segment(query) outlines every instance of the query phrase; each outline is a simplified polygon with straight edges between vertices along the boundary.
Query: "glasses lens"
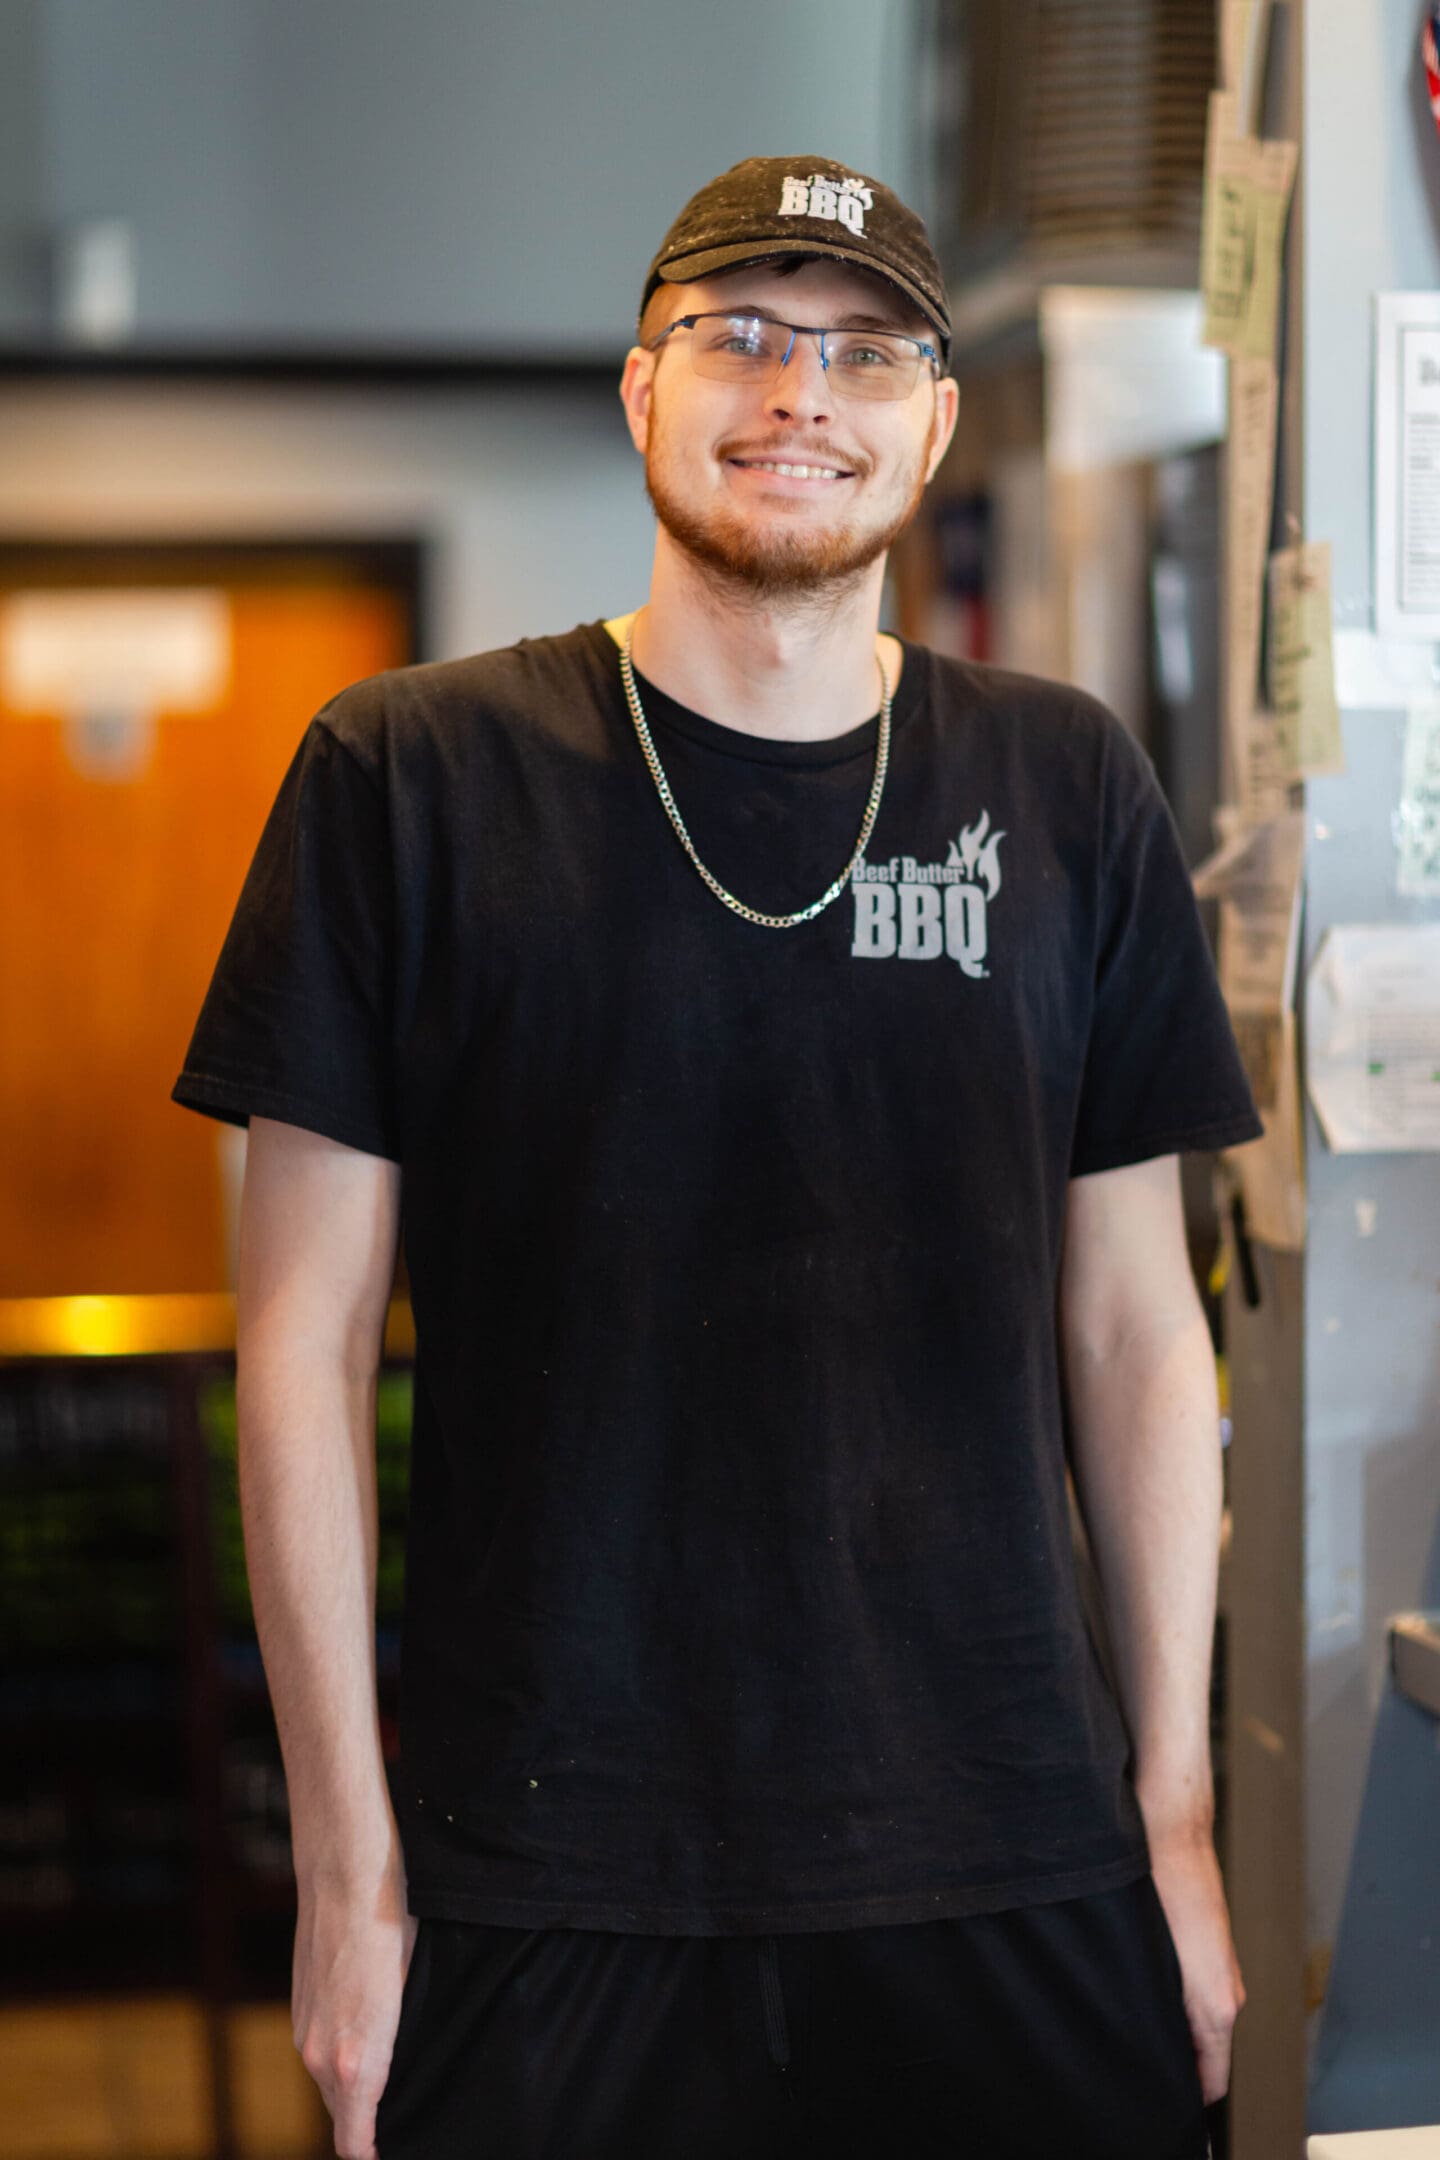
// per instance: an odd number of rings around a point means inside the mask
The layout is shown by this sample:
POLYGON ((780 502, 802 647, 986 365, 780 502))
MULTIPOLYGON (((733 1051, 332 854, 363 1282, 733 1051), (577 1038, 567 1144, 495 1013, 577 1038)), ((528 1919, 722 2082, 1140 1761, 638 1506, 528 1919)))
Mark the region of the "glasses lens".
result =
MULTIPOLYGON (((787 325, 761 317, 705 315, 695 320, 690 336, 691 363, 696 373, 711 379, 769 383, 776 376, 791 344, 791 331, 787 325)), ((827 334, 826 347, 830 383, 839 396, 888 400, 906 398, 915 386, 921 358, 917 345, 902 337, 861 331, 839 331, 827 334)))
POLYGON ((916 382, 921 357, 917 346, 901 338, 874 333, 842 332, 827 336, 826 346, 831 376, 842 395, 897 400, 909 395, 916 382))
POLYGON ((784 325, 761 318, 742 316, 704 316, 696 319, 691 335, 691 359, 696 372, 715 379, 765 379, 779 369, 791 336, 784 325))

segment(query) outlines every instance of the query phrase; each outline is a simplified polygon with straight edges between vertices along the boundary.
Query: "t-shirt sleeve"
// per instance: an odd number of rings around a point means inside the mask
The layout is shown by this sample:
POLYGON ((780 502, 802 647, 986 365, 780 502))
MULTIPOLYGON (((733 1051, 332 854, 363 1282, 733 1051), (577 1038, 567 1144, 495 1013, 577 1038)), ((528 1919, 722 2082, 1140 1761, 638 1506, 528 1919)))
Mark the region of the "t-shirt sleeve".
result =
POLYGON ((1176 1151, 1218 1149, 1258 1138, 1264 1130, 1240 1057, 1174 821, 1147 753, 1115 722, 1112 835, 1102 867, 1091 1023, 1069 1171, 1077 1177, 1176 1151))
POLYGON ((317 715, 309 724, 280 785, 251 861, 171 1100, 241 1126, 255 1113, 308 1128, 360 1150, 401 1159, 392 1044, 392 886, 387 811, 380 781, 317 715))

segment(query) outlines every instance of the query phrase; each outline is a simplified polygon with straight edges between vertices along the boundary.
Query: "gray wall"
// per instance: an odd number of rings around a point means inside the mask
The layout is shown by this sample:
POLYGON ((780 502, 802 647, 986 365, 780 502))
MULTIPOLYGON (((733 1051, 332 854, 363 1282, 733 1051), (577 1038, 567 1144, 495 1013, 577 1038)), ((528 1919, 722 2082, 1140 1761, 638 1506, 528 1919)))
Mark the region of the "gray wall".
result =
POLYGON ((608 356, 629 342, 640 276, 674 212, 695 187, 742 156, 827 151, 908 190, 916 165, 908 106, 915 23, 912 0, 618 0, 554 0, 534 9, 490 0, 217 0, 6 0, 0 28, 0 336, 44 329, 36 256, 67 222, 122 216, 136 231, 141 342, 231 348, 353 346, 608 356))
MULTIPOLYGON (((1307 1136, 1310 1220, 1304 1341, 1306 1421, 1307 1927, 1312 1947, 1335 1946, 1325 2005, 1313 2040, 1310 2127, 1338 2130, 1440 2121, 1440 1767, 1434 1723, 1389 1693, 1384 1622, 1395 1609, 1440 1602, 1440 1155, 1333 1156, 1311 1118, 1307 1136)), ((1336 627, 1366 633, 1371 625, 1372 296, 1386 288, 1433 289, 1440 281, 1440 144, 1426 104, 1418 47, 1424 9, 1418 0, 1309 0, 1305 71, 1304 486, 1306 536, 1334 546, 1336 627)), ((1402 715, 1356 709, 1345 713, 1346 774, 1308 787, 1306 962, 1330 923, 1434 919, 1440 908, 1397 897, 1391 817, 1399 796, 1402 715)))
MULTIPOLYGON (((643 269, 680 202, 712 173, 755 151, 832 151, 909 190, 921 162, 910 96, 921 0, 734 0, 722 10, 695 0, 557 0, 538 10, 487 0, 237 0, 0 0, 0 345, 33 345, 46 330, 48 248, 66 221, 125 216, 137 232, 141 345, 170 351, 521 354, 614 358, 629 341, 643 269)), ((476 650, 637 604, 648 577, 653 525, 615 391, 539 382, 533 390, 164 385, 111 388, 12 382, 0 388, 0 528, 7 534, 265 535, 317 530, 416 535, 430 543, 432 657, 476 650)))
POLYGON ((43 120, 39 90, 42 77, 41 22, 34 0, 11 0, 0 8, 0 340, 33 327, 43 302, 39 240, 44 218, 42 166, 43 120))
POLYGON ((5 536, 268 538, 310 534, 415 537, 427 543, 429 658, 447 658, 638 606, 647 586, 654 528, 640 470, 613 388, 486 391, 320 386, 209 387, 166 382, 140 385, 11 384, 0 393, 0 532, 5 536))

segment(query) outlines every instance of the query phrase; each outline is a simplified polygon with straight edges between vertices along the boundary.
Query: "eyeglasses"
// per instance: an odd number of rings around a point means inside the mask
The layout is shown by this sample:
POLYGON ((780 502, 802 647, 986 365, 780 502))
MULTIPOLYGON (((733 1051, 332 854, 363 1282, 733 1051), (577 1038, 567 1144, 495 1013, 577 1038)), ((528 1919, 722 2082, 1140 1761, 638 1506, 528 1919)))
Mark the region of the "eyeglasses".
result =
POLYGON ((708 379, 766 386, 776 380, 790 358, 797 335, 818 337, 820 361, 840 397, 899 401, 909 395, 915 386, 922 359, 929 359, 941 371, 940 355, 933 345, 900 333, 787 324, 761 315, 708 312, 679 317, 645 349, 654 351, 677 330, 690 330, 690 362, 695 373, 708 379))

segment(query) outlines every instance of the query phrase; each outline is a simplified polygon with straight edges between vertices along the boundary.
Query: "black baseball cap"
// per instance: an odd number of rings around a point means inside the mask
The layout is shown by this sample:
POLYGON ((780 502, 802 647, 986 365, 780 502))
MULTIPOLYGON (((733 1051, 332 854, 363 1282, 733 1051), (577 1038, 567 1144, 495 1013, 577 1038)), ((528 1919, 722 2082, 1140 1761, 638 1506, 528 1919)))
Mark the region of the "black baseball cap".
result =
POLYGON ((943 276, 923 222, 890 189, 830 158, 807 156, 750 158, 730 168, 696 193, 679 213, 649 267, 640 306, 641 316, 659 282, 683 283, 702 279, 727 269, 787 256, 831 256, 877 273, 899 289, 936 329, 944 362, 948 363, 951 323, 943 276))

